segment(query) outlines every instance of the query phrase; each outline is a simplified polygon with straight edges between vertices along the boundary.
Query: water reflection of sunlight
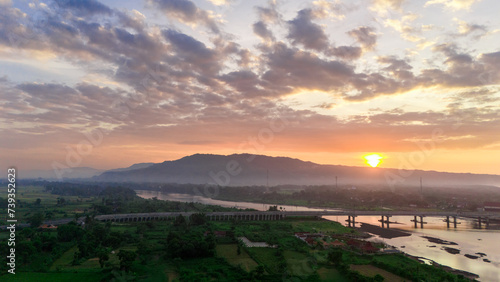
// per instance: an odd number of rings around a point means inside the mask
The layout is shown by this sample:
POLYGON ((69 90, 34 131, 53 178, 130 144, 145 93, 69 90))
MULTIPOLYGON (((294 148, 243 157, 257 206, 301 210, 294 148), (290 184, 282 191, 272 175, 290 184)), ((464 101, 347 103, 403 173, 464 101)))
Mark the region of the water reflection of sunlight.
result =
MULTIPOLYGON (((410 232, 412 236, 387 239, 375 235, 368 240, 375 241, 381 241, 391 246, 394 246, 401 251, 414 256, 425 258, 450 267, 467 271, 480 275, 479 281, 500 281, 500 244, 498 244, 498 237, 500 232, 496 229, 485 229, 483 224, 482 229, 478 229, 477 221, 465 218, 459 218, 460 224, 455 228, 447 228, 443 218, 435 217, 429 217, 423 218, 426 223, 423 229, 419 227, 414 228, 411 216, 395 216, 390 218, 392 223, 391 228, 400 229, 410 232), (458 245, 443 245, 430 242, 421 236, 433 237, 456 243, 458 245), (490 263, 483 261, 482 258, 475 259, 470 259, 464 256, 465 254, 476 255, 478 253, 486 253, 485 258, 491 261, 490 263), (443 247, 452 247, 460 250, 460 254, 452 254, 447 252, 443 247)), ((372 216, 360 216, 356 218, 357 226, 361 223, 367 223, 381 227, 380 217, 372 216)), ((326 219, 336 221, 346 225, 347 216, 333 217, 325 217, 326 219)), ((490 224, 490 228, 495 228, 495 225, 490 224)))

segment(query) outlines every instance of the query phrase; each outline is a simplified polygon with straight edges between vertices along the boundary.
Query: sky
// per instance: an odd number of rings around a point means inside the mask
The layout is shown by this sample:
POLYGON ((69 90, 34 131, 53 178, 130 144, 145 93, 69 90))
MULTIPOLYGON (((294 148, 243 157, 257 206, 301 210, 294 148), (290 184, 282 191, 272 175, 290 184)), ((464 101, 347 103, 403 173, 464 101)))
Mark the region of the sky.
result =
POLYGON ((245 153, 292 157, 323 164, 365 166, 363 155, 377 153, 383 157, 380 167, 478 173, 500 174, 500 2, 496 0, 421 0, 295 1, 191 0, 100 1, 94 0, 18 1, 0 0, 0 165, 4 170, 13 165, 19 170, 88 167, 106 169, 129 166, 135 163, 173 160, 196 153, 224 154, 245 153))

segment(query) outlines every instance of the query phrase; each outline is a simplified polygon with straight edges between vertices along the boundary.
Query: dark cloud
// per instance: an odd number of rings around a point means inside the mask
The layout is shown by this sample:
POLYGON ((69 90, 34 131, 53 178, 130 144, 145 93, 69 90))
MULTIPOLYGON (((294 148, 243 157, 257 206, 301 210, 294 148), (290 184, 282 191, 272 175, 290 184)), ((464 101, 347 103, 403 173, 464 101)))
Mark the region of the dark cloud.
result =
POLYGON ((480 104, 487 104, 491 103, 500 102, 500 97, 496 95, 498 90, 481 89, 480 90, 462 91, 456 94, 455 97, 457 102, 459 103, 470 102, 480 104))
POLYGON ((219 33, 219 28, 217 24, 210 16, 207 12, 197 7, 192 1, 186 0, 148 0, 149 4, 156 8, 158 8, 164 12, 168 16, 173 17, 177 19, 186 23, 190 23, 199 24, 208 27, 212 32, 219 33))
POLYGON ((357 74, 352 80, 352 85, 355 91, 355 94, 344 94, 343 96, 345 100, 352 101, 360 101, 369 100, 378 96, 383 95, 388 95, 405 91, 410 89, 410 87, 406 87, 399 81, 393 78, 384 75, 379 73, 371 73, 369 74, 357 74))
POLYGON ((362 50, 360 47, 344 46, 340 46, 338 47, 334 47, 329 50, 328 50, 327 54, 335 56, 343 59, 350 60, 358 59, 362 54, 362 50))
POLYGON ((145 22, 145 18, 143 15, 136 11, 134 11, 135 15, 136 16, 133 16, 127 13, 121 12, 116 12, 117 15, 119 19, 120 23, 124 27, 128 27, 133 29, 138 32, 142 32, 147 26, 145 22))
POLYGON ((292 20, 288 22, 289 28, 289 32, 286 38, 290 39, 293 44, 300 44, 306 48, 311 49, 318 51, 326 50, 329 46, 329 41, 327 36, 320 25, 313 23, 314 15, 312 9, 304 9, 299 11, 296 17, 292 20))
POLYGON ((500 51, 496 52, 490 53, 483 53, 481 56, 481 61, 491 66, 500 66, 500 51))
POLYGON ((17 86, 17 88, 31 95, 32 98, 38 101, 37 105, 41 105, 38 103, 50 103, 57 104, 61 99, 66 101, 75 101, 77 93, 74 89, 65 85, 55 84, 54 83, 46 84, 25 83, 17 86))
POLYGON ((183 62, 179 62, 180 67, 186 63, 185 69, 197 70, 202 73, 207 73, 211 75, 216 75, 219 71, 221 66, 219 60, 219 58, 216 52, 206 47, 206 45, 190 36, 173 30, 166 30, 162 32, 164 36, 172 45, 173 49, 177 54, 178 56, 183 62))
POLYGON ((500 70, 500 64, 492 63, 498 55, 498 53, 491 53, 483 54, 477 59, 462 51, 455 44, 442 44, 433 48, 433 51, 440 53, 444 56, 443 62, 447 67, 443 69, 438 68, 428 69, 424 69, 418 78, 419 84, 426 86, 437 85, 448 87, 471 87, 488 85, 498 83, 500 80, 498 73, 500 70), (486 61, 484 58, 490 58, 486 61))
MULTIPOLYGON (((8 7, 2 7, 0 10, 0 42, 1 44, 15 48, 31 48, 44 49, 45 46, 40 42, 40 35, 36 29, 36 25, 40 22, 34 19, 29 20, 22 11, 16 8, 8 7)), ((46 18, 42 21, 46 22, 46 18)))
POLYGON ((368 49, 366 50, 370 50, 374 48, 377 42, 377 36, 374 29, 375 28, 362 26, 352 30, 348 32, 349 35, 354 38, 357 42, 361 44, 362 47, 368 49))
POLYGON ((268 28, 266 24, 262 21, 257 21, 259 22, 254 23, 252 27, 253 27, 253 32, 260 37, 266 41, 273 41, 274 39, 274 37, 272 33, 268 28))
MULTIPOLYGON (((266 43, 244 48, 223 33, 207 12, 200 9, 192 1, 150 1, 154 7, 173 19, 186 23, 207 26, 212 32, 198 36, 188 35, 173 27, 168 29, 146 22, 140 13, 113 10, 97 2, 67 2, 38 15, 45 18, 37 22, 13 7, 0 10, 0 44, 7 49, 41 51, 75 65, 96 78, 72 85, 61 83, 12 83, 0 76, 0 116, 3 121, 31 125, 2 131, 2 136, 12 134, 22 138, 24 149, 37 143, 28 136, 48 136, 69 142, 79 142, 75 133, 84 128, 104 127, 110 130, 109 142, 125 145, 147 141, 164 148, 166 144, 197 145, 211 144, 238 145, 242 136, 255 134, 275 116, 287 118, 293 126, 287 129, 276 149, 318 146, 308 150, 359 150, 367 144, 354 144, 350 140, 373 136, 373 143, 382 148, 411 148, 406 138, 421 138, 438 126, 452 126, 456 118, 472 113, 475 119, 465 120, 453 144, 462 147, 492 144, 493 140, 487 133, 498 132, 499 115, 491 105, 498 102, 498 90, 481 88, 499 83, 500 51, 476 55, 475 51, 463 50, 451 43, 439 45, 430 50, 434 55, 433 68, 419 61, 419 68, 413 68, 415 61, 395 56, 381 56, 365 70, 353 61, 360 58, 363 50, 376 47, 377 37, 373 28, 361 26, 348 31, 359 46, 332 45, 323 29, 315 20, 323 19, 310 9, 301 9, 293 20, 284 23, 275 5, 256 8, 258 19, 250 28, 266 43), (453 97, 447 110, 442 112, 386 112, 348 117, 342 120, 305 110, 294 110, 281 104, 287 95, 308 90, 319 90, 343 97, 345 102, 370 100, 382 95, 398 95, 421 87, 444 88, 465 87, 453 97), (238 129, 238 135, 228 136, 228 128, 238 129), (470 141, 459 141, 467 134, 473 135, 470 141), (478 109, 466 108, 467 103, 478 105, 478 109), (77 8, 85 4, 87 8, 77 8)), ((315 106, 327 110, 335 104, 321 103, 315 106)), ((401 1, 380 1, 398 6, 401 1)), ((15 147, 15 138, 10 138, 9 146, 15 147)), ((471 26, 471 30, 480 31, 480 27, 471 26)))
POLYGON ((195 56, 202 57, 211 57, 213 54, 213 52, 205 46, 205 44, 185 34, 172 30, 165 30, 163 33, 166 39, 175 46, 176 50, 195 56))
POLYGON ((256 7, 257 13, 259 17, 260 21, 265 22, 263 23, 270 24, 275 23, 281 21, 281 16, 277 9, 277 7, 274 1, 270 1, 268 6, 266 7, 256 7))
MULTIPOLYGON (((399 79, 401 83, 409 82, 415 78, 413 72, 411 71, 413 67, 406 60, 402 60, 397 58, 393 56, 385 56, 383 57, 379 57, 378 60, 379 63, 387 65, 383 70, 388 72, 391 76, 399 79)), ((407 88, 413 85, 406 85, 407 88)))
POLYGON ((262 86, 262 82, 261 82, 259 77, 254 73, 250 71, 236 71, 238 72, 233 72, 223 75, 220 79, 230 85, 236 90, 240 92, 245 94, 245 97, 249 98, 253 96, 265 95, 269 93, 268 90, 264 90, 262 86))
POLYGON ((263 79, 275 85, 285 86, 289 88, 297 87, 302 88, 327 90, 337 89, 347 85, 346 81, 354 74, 353 67, 339 61, 334 61, 324 60, 312 53, 289 48, 281 42, 275 45, 270 53, 266 54, 266 62, 270 70, 264 74, 263 79))
POLYGON ((55 3, 61 8, 67 9, 71 9, 76 15, 81 16, 87 16, 97 14, 105 14, 110 15, 114 12, 109 7, 97 1, 93 0, 55 0, 55 3))

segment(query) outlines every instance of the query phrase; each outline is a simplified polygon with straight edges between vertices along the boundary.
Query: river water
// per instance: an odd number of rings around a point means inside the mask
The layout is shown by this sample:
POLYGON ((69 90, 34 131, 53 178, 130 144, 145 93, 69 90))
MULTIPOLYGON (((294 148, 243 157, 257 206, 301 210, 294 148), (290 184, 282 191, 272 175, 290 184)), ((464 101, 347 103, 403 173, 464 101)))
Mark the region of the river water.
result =
MULTIPOLYGON (((404 216, 394 216, 390 218, 392 228, 397 228, 410 232, 411 236, 388 239, 382 238, 376 235, 369 240, 382 241, 397 248, 403 252, 416 256, 423 257, 454 268, 478 274, 480 281, 500 281, 500 229, 485 229, 484 223, 481 230, 476 222, 470 219, 459 218, 457 228, 448 228, 442 218, 434 217, 424 217, 424 228, 414 228, 413 222, 409 221, 414 217, 404 216), (421 236, 430 236, 459 244, 446 246, 430 242, 421 236), (443 247, 449 247, 461 250, 459 254, 449 254, 443 247), (480 256, 476 253, 483 253, 487 255, 477 259, 466 258, 465 254, 480 256), (486 262, 482 260, 487 259, 492 262, 486 262)), ((137 195, 143 198, 151 198, 156 197, 160 200, 165 200, 185 202, 195 202, 226 207, 249 208, 264 211, 269 209, 270 204, 264 204, 245 202, 222 201, 200 196, 185 194, 173 194, 143 190, 136 190, 137 195)), ((356 223, 366 223, 380 226, 380 217, 370 216, 360 216, 356 218, 356 223)), ((313 208, 282 205, 277 205, 288 211, 321 211, 326 210, 321 208, 313 208)), ((346 216, 324 216, 325 219, 339 222, 345 224, 346 216)), ((495 227, 492 223, 491 228, 495 227)))

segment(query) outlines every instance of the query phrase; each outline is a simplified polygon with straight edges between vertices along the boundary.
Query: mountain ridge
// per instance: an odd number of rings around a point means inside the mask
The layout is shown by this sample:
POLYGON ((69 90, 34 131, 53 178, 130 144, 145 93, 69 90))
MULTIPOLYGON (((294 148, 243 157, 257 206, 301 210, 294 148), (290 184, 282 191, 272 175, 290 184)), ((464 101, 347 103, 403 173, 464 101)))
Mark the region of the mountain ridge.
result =
POLYGON ((108 171, 92 178, 93 181, 128 182, 155 182, 189 184, 213 184, 224 186, 273 185, 291 184, 302 185, 318 185, 335 184, 336 178, 344 183, 357 184, 388 184, 393 185, 407 184, 418 185, 422 176, 425 184, 446 185, 489 185, 500 186, 500 175, 486 174, 461 173, 415 170, 402 170, 390 168, 378 168, 338 165, 327 165, 286 157, 274 157, 262 155, 242 154, 221 155, 211 154, 195 154, 175 160, 159 163, 143 168, 128 170, 124 172, 108 171))

